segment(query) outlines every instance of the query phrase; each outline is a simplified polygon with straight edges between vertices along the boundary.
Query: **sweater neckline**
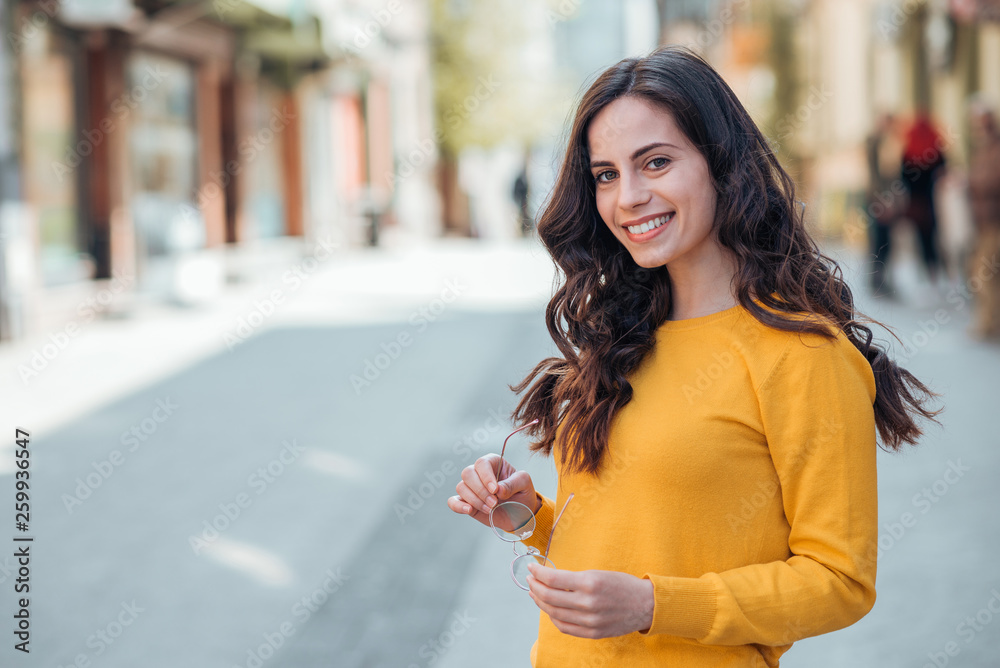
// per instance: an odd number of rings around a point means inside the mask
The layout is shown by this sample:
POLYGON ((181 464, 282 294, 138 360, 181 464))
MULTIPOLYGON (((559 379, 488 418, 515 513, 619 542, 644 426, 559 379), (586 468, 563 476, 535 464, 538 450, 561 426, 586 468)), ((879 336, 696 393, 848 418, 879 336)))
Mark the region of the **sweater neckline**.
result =
POLYGON ((663 331, 683 331, 701 328, 725 319, 737 314, 742 307, 739 303, 736 305, 718 312, 702 316, 680 320, 665 320, 658 328, 663 331))

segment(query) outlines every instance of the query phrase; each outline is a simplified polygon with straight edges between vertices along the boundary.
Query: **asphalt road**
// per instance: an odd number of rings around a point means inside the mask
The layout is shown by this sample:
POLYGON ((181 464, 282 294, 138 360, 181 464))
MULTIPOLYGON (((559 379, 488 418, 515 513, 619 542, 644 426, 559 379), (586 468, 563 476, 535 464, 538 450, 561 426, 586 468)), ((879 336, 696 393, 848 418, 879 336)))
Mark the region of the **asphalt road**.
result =
MULTIPOLYGON (((553 353, 537 296, 549 289, 551 272, 535 246, 505 248, 502 261, 464 258, 452 248, 400 259, 402 276, 413 276, 431 258, 438 276, 464 276, 473 288, 421 321, 444 294, 443 279, 399 302, 388 280, 382 288, 346 288, 334 269, 317 275, 283 318, 276 318, 231 351, 222 345, 114 398, 102 401, 33 438, 31 655, 13 652, 13 560, 0 557, 2 666, 211 667, 526 666, 539 611, 506 574, 512 551, 481 526, 451 513, 445 506, 460 468, 501 445, 515 399, 506 384, 518 382, 541 358, 553 353), (380 290, 394 316, 337 322, 312 317, 345 290, 369 300, 380 290), (475 288, 506 280, 511 255, 542 288, 523 300, 486 299, 475 288)), ((876 606, 870 614, 847 630, 798 642, 781 666, 1000 666, 1000 437, 997 429, 1000 347, 971 342, 965 334, 970 302, 963 296, 922 297, 915 279, 904 302, 876 302, 865 295, 856 256, 838 250, 866 313, 890 325, 911 347, 904 366, 944 396, 943 428, 931 424, 919 447, 903 454, 879 454, 881 545, 876 606)), ((93 331, 89 346, 105 346, 117 369, 152 364, 170 345, 146 334, 114 340, 112 324, 93 331)), ((540 489, 555 491, 550 461, 529 456, 516 436, 508 448, 514 462, 531 470, 540 489)), ((84 394, 97 379, 56 366, 45 379, 68 396, 84 394)), ((13 476, 0 473, 0 491, 11 499, 13 476)), ((369 270, 353 264, 353 280, 369 270)))

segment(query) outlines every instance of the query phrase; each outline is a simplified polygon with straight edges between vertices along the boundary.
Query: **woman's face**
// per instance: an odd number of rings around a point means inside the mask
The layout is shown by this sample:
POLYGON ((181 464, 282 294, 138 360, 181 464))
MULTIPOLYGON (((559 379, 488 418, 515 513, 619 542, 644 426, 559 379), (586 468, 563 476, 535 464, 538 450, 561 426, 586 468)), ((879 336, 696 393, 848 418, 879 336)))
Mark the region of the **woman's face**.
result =
POLYGON ((668 264, 670 269, 711 260, 722 254, 722 248, 713 232, 716 203, 716 195, 707 162, 676 125, 672 114, 640 98, 623 97, 609 104, 593 119, 588 130, 591 173, 595 180, 596 205, 603 220, 640 267, 652 268, 668 264))

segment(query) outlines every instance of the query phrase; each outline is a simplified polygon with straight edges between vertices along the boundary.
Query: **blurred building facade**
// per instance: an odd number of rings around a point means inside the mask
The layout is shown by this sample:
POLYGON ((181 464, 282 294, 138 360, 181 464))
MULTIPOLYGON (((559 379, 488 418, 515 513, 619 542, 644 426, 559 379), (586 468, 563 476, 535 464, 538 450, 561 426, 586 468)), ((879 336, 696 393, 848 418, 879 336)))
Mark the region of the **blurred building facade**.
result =
MULTIPOLYGON (((396 161, 421 137, 431 137, 430 71, 423 2, 329 2, 217 0, 3 0, 0 23, 6 36, 0 58, 0 167, 0 339, 16 338, 66 321, 93 293, 143 293, 187 303, 209 298, 240 270, 252 271, 245 258, 290 245, 308 247, 322 241, 344 247, 371 245, 388 236, 411 238, 437 234, 433 165, 417 166, 402 188, 391 188, 396 161)), ((108 311, 127 308, 128 298, 105 306, 108 311)))
MULTIPOLYGON (((880 113, 890 113, 905 124, 924 108, 937 123, 945 140, 944 152, 953 167, 967 164, 971 135, 967 113, 968 103, 974 94, 1000 103, 1000 3, 996 0, 773 0, 752 3, 745 0, 660 0, 661 42, 686 44, 702 53, 718 68, 767 135, 800 186, 800 197, 808 203, 808 219, 820 235, 856 237, 864 234, 864 193, 867 181, 865 141, 880 113)), ((946 219, 962 217, 961 207, 944 214, 946 226, 968 228, 968 221, 946 219)))
POLYGON ((510 194, 515 180, 526 175, 530 214, 536 213, 555 180, 568 113, 593 76, 622 57, 644 54, 657 42, 687 44, 718 68, 765 132, 799 185, 811 225, 824 235, 864 235, 865 140, 878 113, 890 112, 905 120, 926 107, 941 127, 950 166, 965 164, 971 136, 965 109, 971 94, 1000 100, 1000 0, 629 0, 613 4, 584 0, 506 3, 503 32, 485 4, 424 0, 0 0, 0 210, 0 340, 53 329, 95 293, 123 293, 103 310, 128 309, 128 294, 148 293, 187 303, 212 297, 229 281, 254 271, 251 258, 329 240, 343 248, 425 239, 445 233, 490 238, 516 237, 523 219, 510 194), (431 24, 435 9, 478 17, 485 25, 454 40, 498 52, 455 71, 474 86, 442 107, 432 70, 442 37, 431 24), (445 152, 440 132, 450 124, 467 137, 445 152))
POLYGON ((798 137, 798 154, 811 156, 811 171, 807 188, 817 201, 816 218, 819 229, 829 234, 862 229, 866 175, 864 143, 880 114, 891 114, 905 127, 921 111, 927 111, 942 135, 941 149, 951 168, 951 178, 940 182, 939 213, 944 243, 965 244, 971 225, 962 206, 963 192, 961 174, 968 161, 972 136, 967 107, 974 95, 1000 101, 1000 3, 990 0, 963 2, 940 0, 897 2, 875 0, 849 3, 816 2, 803 7, 802 20, 807 27, 800 39, 799 50, 804 56, 799 76, 826 97, 815 113, 807 119, 798 137), (844 50, 839 34, 865 35, 860 48, 844 50))

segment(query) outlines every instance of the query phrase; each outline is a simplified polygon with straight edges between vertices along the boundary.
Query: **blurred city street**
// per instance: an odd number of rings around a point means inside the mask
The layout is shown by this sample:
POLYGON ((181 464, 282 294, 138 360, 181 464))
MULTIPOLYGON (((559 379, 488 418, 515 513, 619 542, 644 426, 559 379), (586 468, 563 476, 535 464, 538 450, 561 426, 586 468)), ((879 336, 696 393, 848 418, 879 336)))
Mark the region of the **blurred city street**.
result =
MULTIPOLYGON (((511 391, 543 358, 561 356, 545 326, 545 309, 561 279, 538 235, 572 256, 600 237, 583 228, 611 218, 595 184, 627 158, 681 221, 681 252, 665 259, 672 280, 693 249, 710 200, 716 217, 768 259, 798 223, 841 266, 859 312, 875 320, 874 337, 900 365, 940 395, 941 425, 923 421, 919 446, 878 455, 879 522, 877 600, 869 615, 845 630, 799 641, 780 661, 785 668, 1000 666, 1000 410, 1000 0, 621 0, 504 0, 0 0, 0 452, 0 500, 11 539, 0 551, 0 668, 447 668, 528 666, 540 610, 510 579, 511 545, 446 506, 465 466, 502 447, 518 397, 511 391), (609 143, 622 159, 598 158, 590 137, 607 107, 630 95, 645 99, 702 154, 689 161, 642 151, 679 150, 684 141, 616 134, 609 143), (593 93, 601 73, 667 45, 682 69, 704 60, 729 88, 665 94, 673 65, 639 62, 613 96, 593 93), (772 171, 795 185, 765 188, 760 174, 772 171), (705 157, 696 190, 680 175, 705 157)), ((531 455, 520 433, 508 443, 507 457, 553 497, 557 479, 551 459, 531 455)), ((623 223, 648 236, 673 214, 664 208, 623 223)), ((604 283, 613 248, 578 268, 604 283)))
MULTIPOLYGON (((230 349, 228 335, 278 287, 283 271, 301 260, 295 254, 250 285, 234 287, 214 306, 172 312, 153 305, 127 320, 99 320, 87 326, 38 377, 23 384, 16 371, 46 339, 41 337, 0 349, 5 414, 32 433, 36 495, 33 510, 33 640, 30 666, 310 666, 524 666, 537 628, 538 608, 509 580, 510 547, 470 520, 453 515, 445 505, 463 467, 502 444, 515 398, 505 385, 516 382, 552 349, 542 315, 555 272, 541 246, 531 239, 504 244, 447 239, 417 247, 333 254, 250 335, 230 349)), ((995 380, 1000 374, 1000 348, 967 340, 968 301, 928 298, 916 265, 901 259, 896 269, 901 294, 896 301, 874 301, 856 287, 860 309, 917 344, 905 366, 944 396, 943 429, 932 426, 913 453, 879 456, 881 546, 877 604, 869 616, 843 632, 799 642, 782 660, 782 666, 922 666, 938 654, 961 666, 994 666, 1000 651, 1000 620, 993 621, 1000 587, 997 468, 1000 458, 995 426, 995 380), (950 318, 935 331, 927 324, 942 307, 950 318)), ((530 456, 516 436, 508 449, 513 462, 531 471, 540 490, 555 493, 550 460, 530 456)), ((852 285, 862 285, 863 258, 846 245, 824 247, 841 262, 852 285)), ((12 577, 12 560, 0 560, 0 580, 12 577)), ((3 663, 13 655, 5 642, 3 663)))

